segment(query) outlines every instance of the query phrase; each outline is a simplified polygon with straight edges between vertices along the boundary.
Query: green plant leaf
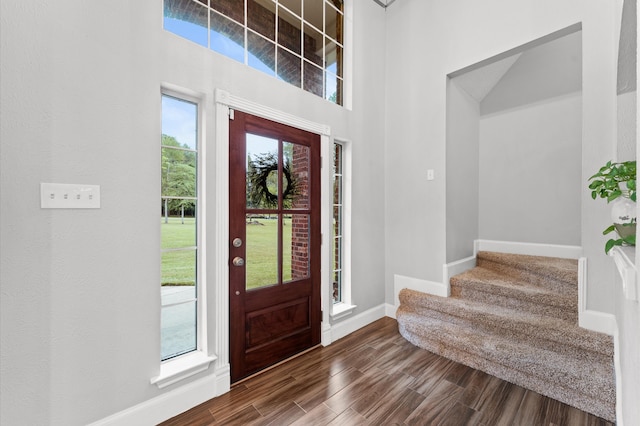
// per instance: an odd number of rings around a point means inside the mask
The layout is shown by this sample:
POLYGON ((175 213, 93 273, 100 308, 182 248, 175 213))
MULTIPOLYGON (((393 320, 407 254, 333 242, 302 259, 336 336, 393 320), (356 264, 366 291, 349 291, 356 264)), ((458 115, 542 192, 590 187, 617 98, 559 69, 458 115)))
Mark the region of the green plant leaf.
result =
POLYGON ((603 231, 603 235, 606 235, 614 231, 615 231, 615 225, 612 224, 612 225, 607 228, 603 231))
POLYGON ((615 246, 621 246, 622 244, 622 240, 617 240, 609 239, 605 245, 605 252, 607 255, 609 251, 615 246))
POLYGON ((623 239, 624 243, 635 246, 636 242, 636 236, 634 235, 630 235, 624 238, 623 239))
POLYGON ((619 189, 611 192, 607 197, 607 202, 611 202, 623 194, 622 193, 619 189))

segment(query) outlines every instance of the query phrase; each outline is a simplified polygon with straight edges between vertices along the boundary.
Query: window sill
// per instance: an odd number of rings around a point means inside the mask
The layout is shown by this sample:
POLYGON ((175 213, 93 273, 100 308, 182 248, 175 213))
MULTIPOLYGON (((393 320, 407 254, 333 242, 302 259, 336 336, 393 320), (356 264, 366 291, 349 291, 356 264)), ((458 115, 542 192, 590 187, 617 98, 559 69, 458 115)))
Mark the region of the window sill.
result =
POLYGON ((208 369, 210 363, 216 360, 216 357, 211 357, 206 355, 200 351, 196 351, 191 353, 183 355, 174 359, 168 360, 161 364, 160 374, 150 380, 150 384, 156 384, 160 389, 192 376, 208 369))
POLYGON ((333 306, 332 311, 330 315, 332 320, 337 320, 347 316, 353 313, 353 312, 357 306, 344 303, 338 303, 333 306))
POLYGON ((615 247, 611 249, 610 254, 613 258, 619 273, 622 279, 623 291, 625 298, 629 300, 636 301, 638 300, 638 293, 636 280, 637 272, 635 264, 635 247, 615 247))

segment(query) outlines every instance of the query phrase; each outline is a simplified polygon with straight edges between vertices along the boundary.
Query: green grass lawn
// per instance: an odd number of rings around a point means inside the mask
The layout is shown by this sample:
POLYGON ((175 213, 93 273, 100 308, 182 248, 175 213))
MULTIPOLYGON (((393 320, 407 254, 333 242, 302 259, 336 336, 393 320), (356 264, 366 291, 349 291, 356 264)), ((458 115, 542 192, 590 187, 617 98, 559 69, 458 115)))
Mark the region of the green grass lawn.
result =
MULTIPOLYGON (((256 219, 261 224, 247 225, 246 246, 246 288, 251 289, 277 283, 277 219, 256 219)), ((195 285, 195 250, 180 251, 166 252, 162 254, 162 285, 195 285)), ((185 223, 181 224, 181 219, 170 217, 168 223, 164 223, 164 217, 161 221, 162 249, 186 248, 195 246, 195 218, 185 218, 185 223)), ((291 219, 285 219, 284 238, 284 253, 283 278, 285 282, 291 279, 291 219)))

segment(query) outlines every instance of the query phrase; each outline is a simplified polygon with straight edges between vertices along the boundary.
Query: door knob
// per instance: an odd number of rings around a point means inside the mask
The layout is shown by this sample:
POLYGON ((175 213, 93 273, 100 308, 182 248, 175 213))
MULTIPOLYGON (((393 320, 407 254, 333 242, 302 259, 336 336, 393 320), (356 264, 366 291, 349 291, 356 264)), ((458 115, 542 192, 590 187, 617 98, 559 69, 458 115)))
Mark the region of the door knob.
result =
POLYGON ((232 261, 233 265, 239 267, 244 266, 244 259, 240 257, 235 257, 232 261))
POLYGON ((232 242, 232 245, 237 248, 241 247, 243 242, 242 243, 242 239, 238 238, 234 238, 232 242))

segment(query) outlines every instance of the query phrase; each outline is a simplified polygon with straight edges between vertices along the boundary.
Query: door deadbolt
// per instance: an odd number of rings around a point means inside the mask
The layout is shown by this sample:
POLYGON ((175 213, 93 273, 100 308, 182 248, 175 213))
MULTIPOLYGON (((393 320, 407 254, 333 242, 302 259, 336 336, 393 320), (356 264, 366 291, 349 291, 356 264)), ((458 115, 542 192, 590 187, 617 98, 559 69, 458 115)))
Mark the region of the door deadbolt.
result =
POLYGON ((237 248, 241 247, 243 243, 242 239, 238 238, 234 238, 232 242, 232 245, 237 248))
POLYGON ((235 257, 232 261, 233 265, 238 267, 243 266, 244 266, 244 259, 240 257, 235 257))

